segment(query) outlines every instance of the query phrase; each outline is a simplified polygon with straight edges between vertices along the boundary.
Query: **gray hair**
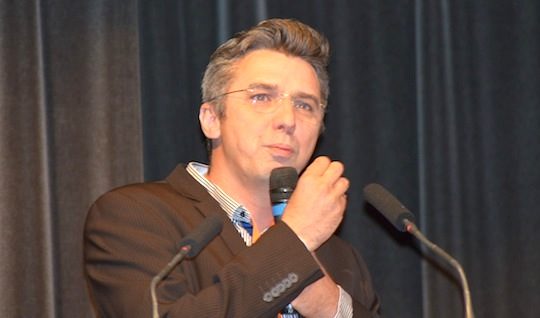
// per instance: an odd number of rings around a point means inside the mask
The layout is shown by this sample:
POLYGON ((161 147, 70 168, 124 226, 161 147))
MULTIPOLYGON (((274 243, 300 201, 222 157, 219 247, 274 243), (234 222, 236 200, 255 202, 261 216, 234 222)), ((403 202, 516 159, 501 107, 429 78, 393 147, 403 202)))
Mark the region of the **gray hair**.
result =
POLYGON ((211 56, 204 75, 201 86, 202 92, 202 98, 204 102, 213 102, 219 117, 224 117, 224 106, 220 99, 215 97, 226 93, 230 81, 234 75, 234 63, 251 51, 262 49, 270 49, 289 55, 302 58, 313 67, 318 77, 322 104, 326 106, 329 93, 329 80, 326 68, 329 60, 329 43, 325 36, 307 25, 292 19, 269 19, 261 22, 249 30, 240 32, 217 48, 211 56))

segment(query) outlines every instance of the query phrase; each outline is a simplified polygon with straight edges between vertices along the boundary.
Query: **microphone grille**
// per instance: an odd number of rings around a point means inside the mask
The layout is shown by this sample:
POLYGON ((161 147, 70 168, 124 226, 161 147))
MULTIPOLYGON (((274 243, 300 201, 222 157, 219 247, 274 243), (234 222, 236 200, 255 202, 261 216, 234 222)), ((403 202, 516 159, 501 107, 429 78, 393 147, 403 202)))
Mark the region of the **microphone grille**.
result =
POLYGON ((398 230, 403 231, 407 231, 402 220, 406 219, 413 223, 415 222, 413 214, 394 196, 382 186, 376 183, 372 183, 364 187, 363 191, 365 199, 369 203, 382 213, 398 230))
POLYGON ((202 223, 193 232, 189 234, 181 241, 181 245, 187 244, 192 246, 191 250, 185 255, 189 258, 196 256, 209 242, 221 232, 223 226, 223 222, 219 217, 215 216, 211 216, 204 219, 202 223))
POLYGON ((270 177, 270 191, 271 201, 274 203, 279 202, 283 202, 289 199, 296 186, 298 179, 298 175, 296 169, 292 167, 280 167, 272 170, 270 177))

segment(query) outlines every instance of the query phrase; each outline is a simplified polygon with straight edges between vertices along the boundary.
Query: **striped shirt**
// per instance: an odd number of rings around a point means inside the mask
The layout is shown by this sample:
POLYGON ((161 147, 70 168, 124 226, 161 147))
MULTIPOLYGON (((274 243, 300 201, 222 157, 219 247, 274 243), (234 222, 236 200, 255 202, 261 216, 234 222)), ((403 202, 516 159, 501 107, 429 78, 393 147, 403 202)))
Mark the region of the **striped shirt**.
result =
POLYGON ((246 229, 246 225, 252 226, 250 213, 247 209, 224 192, 221 188, 210 181, 205 177, 208 171, 208 166, 204 164, 195 162, 190 162, 187 167, 187 172, 200 183, 219 204, 222 209, 226 212, 229 218, 243 239, 247 246, 252 246, 252 236, 246 229))

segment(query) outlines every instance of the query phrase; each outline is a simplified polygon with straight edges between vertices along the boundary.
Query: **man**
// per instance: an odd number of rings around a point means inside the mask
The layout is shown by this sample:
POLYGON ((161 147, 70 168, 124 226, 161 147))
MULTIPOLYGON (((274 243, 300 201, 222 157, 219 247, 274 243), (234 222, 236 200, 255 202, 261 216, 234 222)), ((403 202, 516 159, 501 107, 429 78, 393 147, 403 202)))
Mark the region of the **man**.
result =
POLYGON ((98 315, 109 317, 149 317, 151 313, 149 284, 151 280, 178 251, 178 243, 207 217, 217 214, 224 222, 223 231, 193 259, 182 262, 158 285, 159 315, 170 317, 278 317, 283 308, 293 308, 299 317, 376 317, 379 305, 364 262, 355 250, 333 234, 343 217, 349 181, 343 177, 344 165, 325 157, 318 157, 308 166, 321 130, 328 93, 328 77, 326 71, 329 49, 327 40, 316 31, 298 21, 272 18, 222 44, 212 56, 204 76, 202 86, 203 98, 199 118, 202 130, 209 141, 211 149, 210 167, 192 162, 187 167, 179 165, 164 182, 132 185, 113 190, 100 198, 90 209, 85 230, 85 266, 90 292, 98 315), (269 193, 269 177, 273 168, 292 166, 302 175, 280 221, 274 220, 269 193))

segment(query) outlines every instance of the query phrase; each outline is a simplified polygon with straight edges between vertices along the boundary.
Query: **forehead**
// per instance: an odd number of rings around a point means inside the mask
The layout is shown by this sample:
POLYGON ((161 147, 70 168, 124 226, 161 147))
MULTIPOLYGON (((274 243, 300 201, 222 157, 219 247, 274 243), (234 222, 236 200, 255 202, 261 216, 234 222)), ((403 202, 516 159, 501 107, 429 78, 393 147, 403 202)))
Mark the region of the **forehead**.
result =
POLYGON ((263 83, 291 93, 296 92, 300 92, 320 97, 320 90, 319 81, 316 72, 310 64, 299 57, 292 56, 273 50, 262 49, 251 52, 235 62, 234 69, 234 74, 229 84, 228 90, 243 89, 248 87, 256 83, 263 83))

